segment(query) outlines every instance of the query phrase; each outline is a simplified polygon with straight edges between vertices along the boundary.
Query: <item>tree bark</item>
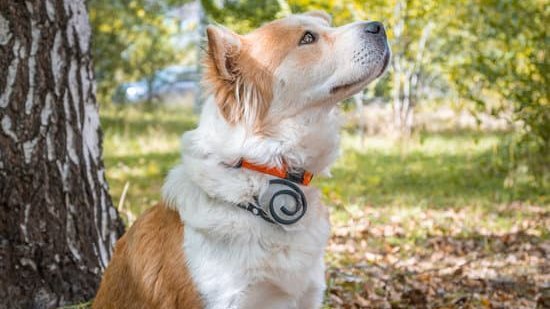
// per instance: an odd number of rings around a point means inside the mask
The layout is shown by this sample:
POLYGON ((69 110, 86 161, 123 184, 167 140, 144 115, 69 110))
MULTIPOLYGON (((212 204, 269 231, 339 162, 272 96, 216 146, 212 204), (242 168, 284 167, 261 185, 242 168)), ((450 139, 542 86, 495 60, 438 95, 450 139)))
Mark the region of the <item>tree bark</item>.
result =
POLYGON ((95 94, 95 86, 90 49, 91 32, 84 0, 36 0, 32 1, 2 0, 0 4, 0 267, 0 308, 48 308, 90 300, 94 296, 103 270, 110 258, 112 245, 123 232, 123 225, 109 196, 102 159, 101 133, 95 94))

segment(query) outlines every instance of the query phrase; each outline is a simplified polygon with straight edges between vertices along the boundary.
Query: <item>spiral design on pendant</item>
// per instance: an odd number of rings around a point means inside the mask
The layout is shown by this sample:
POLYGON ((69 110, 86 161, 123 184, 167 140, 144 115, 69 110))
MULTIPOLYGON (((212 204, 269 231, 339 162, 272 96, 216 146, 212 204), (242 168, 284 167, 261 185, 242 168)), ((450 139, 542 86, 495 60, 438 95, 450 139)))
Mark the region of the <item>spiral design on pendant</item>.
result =
POLYGON ((288 180, 282 179, 272 179, 270 182, 270 191, 272 194, 269 198, 269 208, 268 208, 270 217, 276 222, 283 225, 289 225, 298 222, 305 214, 307 210, 307 203, 304 194, 298 186, 288 180))

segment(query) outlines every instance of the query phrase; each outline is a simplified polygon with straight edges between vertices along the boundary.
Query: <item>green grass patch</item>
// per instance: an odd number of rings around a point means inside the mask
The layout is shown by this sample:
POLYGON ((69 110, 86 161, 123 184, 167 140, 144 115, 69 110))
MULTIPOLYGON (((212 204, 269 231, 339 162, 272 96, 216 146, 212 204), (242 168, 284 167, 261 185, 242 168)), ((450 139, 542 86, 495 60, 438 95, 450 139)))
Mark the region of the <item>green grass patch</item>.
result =
POLYGON ((420 141, 412 141, 405 144, 394 142, 384 138, 367 138, 364 146, 359 147, 355 136, 345 135, 343 140, 344 147, 343 154, 332 170, 333 177, 316 181, 325 196, 336 205, 346 205, 355 204, 375 206, 427 207, 432 208, 475 206, 487 206, 497 203, 505 203, 516 200, 544 203, 548 198, 546 191, 532 184, 521 184, 510 188, 505 185, 505 174, 499 172, 492 167, 491 161, 499 155, 496 151, 498 143, 505 136, 501 134, 490 134, 473 133, 465 135, 432 134, 423 136, 420 141))
POLYGON ((180 161, 180 138, 182 133, 193 128, 196 124, 198 118, 190 109, 174 108, 164 108, 147 111, 140 107, 129 107, 119 108, 112 107, 101 111, 101 123, 104 135, 104 157, 108 179, 113 200, 116 206, 120 201, 121 196, 126 185, 127 189, 124 201, 124 209, 129 210, 133 215, 137 216, 160 200, 160 191, 165 177, 170 169, 174 167, 180 161))

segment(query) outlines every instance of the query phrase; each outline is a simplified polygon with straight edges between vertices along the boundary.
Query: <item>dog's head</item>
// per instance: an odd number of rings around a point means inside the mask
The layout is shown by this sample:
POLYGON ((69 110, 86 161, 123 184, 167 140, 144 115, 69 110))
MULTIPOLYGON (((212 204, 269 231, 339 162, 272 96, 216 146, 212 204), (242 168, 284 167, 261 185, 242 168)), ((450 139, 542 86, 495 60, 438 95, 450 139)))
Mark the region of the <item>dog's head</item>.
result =
POLYGON ((291 116, 311 108, 322 106, 330 106, 360 91, 370 82, 381 75, 388 65, 390 53, 383 24, 376 22, 358 22, 335 28, 331 26, 330 16, 323 12, 316 11, 299 15, 294 15, 269 23, 246 35, 238 35, 223 27, 211 26, 207 28, 208 45, 205 60, 205 83, 214 96, 223 117, 231 124, 242 122, 256 126, 260 124, 291 116))

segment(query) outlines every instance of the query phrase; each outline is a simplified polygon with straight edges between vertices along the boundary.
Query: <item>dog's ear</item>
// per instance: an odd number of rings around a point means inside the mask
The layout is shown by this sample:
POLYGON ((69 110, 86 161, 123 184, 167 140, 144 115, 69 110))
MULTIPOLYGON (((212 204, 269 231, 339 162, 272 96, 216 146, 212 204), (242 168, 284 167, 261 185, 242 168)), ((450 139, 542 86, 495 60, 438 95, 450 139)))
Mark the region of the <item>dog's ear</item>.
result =
POLYGON ((310 16, 322 19, 324 21, 329 25, 333 24, 332 23, 332 18, 329 14, 324 11, 320 10, 314 10, 316 11, 312 11, 304 13, 304 15, 310 16))
POLYGON ((231 80, 235 78, 236 61, 238 57, 241 47, 240 36, 223 27, 209 25, 206 30, 208 42, 208 54, 207 56, 214 66, 218 74, 224 79, 231 80))
POLYGON ((239 79, 240 71, 238 65, 238 61, 242 48, 242 44, 240 36, 223 27, 209 25, 206 30, 207 38, 207 52, 203 60, 204 68, 204 79, 205 85, 214 95, 221 114, 228 122, 233 124, 240 120, 244 111, 242 105, 237 102, 235 95, 235 88, 239 79))
POLYGON ((248 44, 244 38, 225 28, 217 26, 208 26, 206 31, 208 40, 207 51, 203 61, 204 67, 203 81, 205 86, 214 96, 220 112, 227 122, 235 124, 244 118, 248 123, 258 125, 265 116, 271 97, 272 78, 267 68, 249 55, 246 48, 248 44))

